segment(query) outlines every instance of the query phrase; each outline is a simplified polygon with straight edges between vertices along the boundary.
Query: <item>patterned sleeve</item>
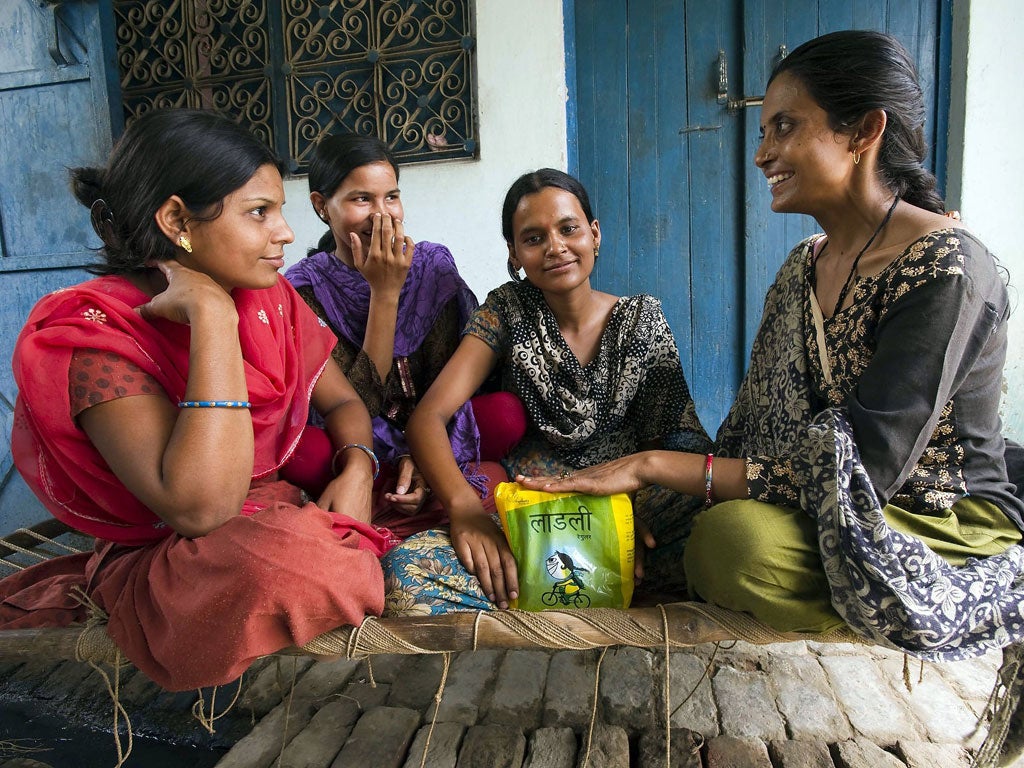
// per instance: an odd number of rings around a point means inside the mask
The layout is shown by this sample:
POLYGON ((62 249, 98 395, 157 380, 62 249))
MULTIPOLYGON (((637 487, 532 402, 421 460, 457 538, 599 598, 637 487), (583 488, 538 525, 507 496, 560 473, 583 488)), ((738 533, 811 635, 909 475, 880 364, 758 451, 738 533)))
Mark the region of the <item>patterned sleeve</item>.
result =
POLYGON ((74 351, 69 367, 69 387, 71 418, 76 418, 81 412, 94 405, 122 397, 152 394, 166 396, 164 389, 153 377, 116 353, 80 348, 74 351))
POLYGON ((500 295, 494 290, 487 298, 470 316, 463 334, 472 335, 482 340, 497 354, 499 358, 503 358, 508 347, 509 339, 505 325, 502 320, 501 303, 500 295))
POLYGON ((778 506, 794 508, 799 506, 799 483, 795 476, 789 459, 763 456, 747 456, 746 461, 746 476, 749 495, 751 499, 778 506))
MULTIPOLYGON (((360 397, 372 417, 380 415, 385 398, 385 382, 381 380, 375 365, 361 348, 356 348, 339 336, 331 356, 339 366, 360 397)), ((320 320, 331 327, 325 311, 317 299, 311 287, 302 285, 295 290, 320 320)))
POLYGON ((665 449, 703 453, 710 450, 712 444, 700 421, 683 372, 674 336, 657 299, 644 295, 640 300, 644 302, 639 317, 639 324, 650 335, 644 384, 636 405, 635 420, 640 426, 638 438, 642 443, 658 440, 665 449))
POLYGON ((875 352, 845 402, 863 464, 884 504, 898 491, 916 467, 952 400, 961 387, 968 391, 985 387, 998 389, 1001 353, 995 353, 996 331, 1008 312, 1005 290, 1000 277, 980 244, 974 253, 966 232, 917 244, 911 258, 889 283, 877 328, 875 352))
POLYGON ((459 343, 461 329, 459 325, 459 308, 457 300, 453 298, 449 301, 441 312, 425 338, 418 353, 422 356, 425 391, 434 381, 453 354, 459 343))

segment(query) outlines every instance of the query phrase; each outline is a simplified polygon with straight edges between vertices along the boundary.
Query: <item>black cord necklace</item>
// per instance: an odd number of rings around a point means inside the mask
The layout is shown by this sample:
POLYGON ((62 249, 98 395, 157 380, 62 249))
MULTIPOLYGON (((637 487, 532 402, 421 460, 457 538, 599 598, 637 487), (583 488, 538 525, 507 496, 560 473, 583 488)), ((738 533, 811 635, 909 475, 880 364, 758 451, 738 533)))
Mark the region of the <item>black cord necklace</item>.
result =
MULTIPOLYGON (((861 258, 888 223, 894 212, 900 199, 897 194, 890 206, 885 216, 881 222, 854 259, 849 273, 843 285, 833 311, 833 317, 839 312, 851 286, 861 258)), ((816 286, 816 263, 828 245, 828 241, 812 262, 812 285, 816 286)))

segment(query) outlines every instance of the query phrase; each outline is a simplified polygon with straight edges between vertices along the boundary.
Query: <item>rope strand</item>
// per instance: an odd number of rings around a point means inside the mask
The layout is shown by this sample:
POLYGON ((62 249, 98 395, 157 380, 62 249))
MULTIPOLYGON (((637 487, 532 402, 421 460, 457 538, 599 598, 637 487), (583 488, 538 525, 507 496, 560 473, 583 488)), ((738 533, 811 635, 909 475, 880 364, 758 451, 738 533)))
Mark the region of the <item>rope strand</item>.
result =
POLYGON ((664 639, 664 661, 665 675, 664 686, 665 722, 665 749, 666 753, 665 762, 666 768, 671 768, 671 732, 670 715, 671 705, 670 648, 668 617, 663 605, 659 604, 658 607, 661 613, 664 639))
POLYGON ((451 657, 451 653, 443 653, 443 666, 441 679, 436 693, 434 697, 434 709, 430 724, 423 748, 423 752, 420 764, 420 768, 425 768, 427 756, 438 713, 439 708, 445 688, 450 665, 451 657))
POLYGON ((595 670, 594 689, 591 714, 588 729, 585 748, 585 753, 579 768, 588 768, 591 750, 593 733, 597 714, 599 692, 600 672, 603 660, 608 648, 606 645, 601 650, 595 670))

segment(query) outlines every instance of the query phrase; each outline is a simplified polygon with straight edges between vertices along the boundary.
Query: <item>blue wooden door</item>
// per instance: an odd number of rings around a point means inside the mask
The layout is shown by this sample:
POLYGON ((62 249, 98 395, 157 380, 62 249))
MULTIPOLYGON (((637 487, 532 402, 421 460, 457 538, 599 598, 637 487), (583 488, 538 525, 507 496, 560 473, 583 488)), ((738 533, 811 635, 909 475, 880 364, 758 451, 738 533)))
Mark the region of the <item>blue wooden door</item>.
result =
POLYGON ((119 102, 114 61, 113 24, 109 2, 98 0, 70 0, 64 3, 35 0, 3 0, 0 4, 0 153, 5 165, 0 178, 0 361, 0 513, 0 533, 43 519, 48 515, 29 491, 14 468, 9 446, 16 390, 9 362, 16 338, 32 305, 45 293, 89 277, 80 267, 95 261, 94 247, 99 244, 90 226, 88 211, 76 202, 69 191, 66 168, 103 163, 110 152, 112 129, 119 127, 120 116, 111 116, 119 102))
POLYGON ((568 58, 570 169, 585 183, 602 226, 603 243, 594 281, 599 288, 618 294, 648 292, 660 298, 676 338, 687 377, 705 427, 713 433, 727 411, 743 373, 767 288, 792 245, 817 227, 808 217, 771 214, 768 189, 752 162, 758 134, 760 108, 739 106, 747 96, 762 96, 768 72, 780 54, 817 35, 844 28, 872 28, 894 33, 916 57, 933 118, 927 127, 934 151, 932 165, 942 179, 945 129, 948 100, 949 55, 937 41, 948 38, 950 0, 743 0, 577 0, 565 3, 568 58))

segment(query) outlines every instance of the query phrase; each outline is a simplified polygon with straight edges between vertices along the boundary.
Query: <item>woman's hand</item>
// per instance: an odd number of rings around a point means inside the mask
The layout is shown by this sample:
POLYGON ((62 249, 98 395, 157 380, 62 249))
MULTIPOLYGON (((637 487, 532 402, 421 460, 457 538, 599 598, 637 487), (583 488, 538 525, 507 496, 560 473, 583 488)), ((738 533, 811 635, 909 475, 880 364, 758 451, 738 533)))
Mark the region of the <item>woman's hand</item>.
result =
POLYGON ((502 610, 508 608, 508 601, 518 597, 518 579, 516 563, 503 533, 483 507, 478 504, 478 509, 458 513, 450 512, 452 545, 461 562, 468 571, 476 576, 485 595, 502 610))
POLYGON ((329 361, 314 386, 311 397, 311 405, 323 417, 326 430, 334 446, 351 446, 335 456, 334 464, 342 467, 337 477, 329 483, 317 501, 317 505, 323 509, 346 514, 360 521, 369 522, 372 514, 372 498, 375 462, 360 446, 372 446, 373 438, 370 418, 365 406, 338 366, 329 361))
MULTIPOLYGON (((604 496, 619 493, 631 494, 648 484, 643 475, 645 456, 641 453, 627 456, 582 470, 567 473, 560 477, 529 477, 517 475, 516 482, 527 488, 549 492, 572 492, 598 496, 604 496)), ((645 551, 656 547, 656 542, 650 530, 642 520, 634 515, 634 534, 635 548, 634 582, 639 585, 643 578, 645 551)))
POLYGON ((198 312, 223 312, 227 320, 237 321, 237 313, 231 296, 207 274, 185 267, 174 259, 153 262, 150 266, 161 271, 167 286, 157 293, 146 303, 138 307, 136 311, 145 319, 163 318, 180 324, 190 324, 198 312))
POLYGON ((402 222, 386 214, 374 214, 369 250, 364 253, 362 241, 355 233, 350 233, 350 246, 354 265, 370 286, 370 298, 363 343, 363 349, 372 362, 382 381, 386 379, 393 365, 395 338, 399 297, 410 267, 414 250, 414 240, 405 236, 402 222))
POLYGON ((648 526, 638 517, 634 516, 634 549, 635 553, 634 557, 635 561, 634 570, 634 582, 636 586, 642 582, 644 574, 644 563, 646 550, 652 549, 656 546, 656 542, 648 526))
POLYGON ((581 470, 565 473, 558 477, 527 477, 523 475, 516 475, 516 482, 528 489, 550 492, 575 492, 598 496, 619 493, 632 493, 649 484, 646 478, 646 452, 626 456, 581 470))
MULTIPOLYGON (((325 510, 345 514, 359 521, 369 523, 372 515, 372 476, 368 469, 368 463, 356 460, 346 463, 340 474, 327 485, 317 502, 317 506, 325 510)), ((354 454, 363 452, 351 449, 352 456, 347 458, 356 458, 354 454)))
POLYGON ((393 509, 404 515, 411 516, 417 513, 426 501, 430 493, 411 456, 400 456, 398 467, 398 472, 394 491, 383 495, 393 509))
POLYGON ((355 233, 350 233, 350 245, 355 267, 369 283, 372 292, 379 292, 397 297, 404 283, 411 264, 415 244, 412 238, 405 236, 403 222, 388 215, 379 213, 374 215, 371 239, 368 252, 363 253, 362 242, 355 233))
MULTIPOLYGON (((632 493, 648 485, 658 485, 689 495, 703 498, 705 493, 705 454, 663 450, 647 450, 558 477, 531 477, 517 476, 515 480, 526 488, 551 492, 575 492, 593 495, 609 495, 622 492, 632 493)), ((713 457, 713 498, 718 501, 749 498, 746 476, 746 460, 741 458, 713 457)))

